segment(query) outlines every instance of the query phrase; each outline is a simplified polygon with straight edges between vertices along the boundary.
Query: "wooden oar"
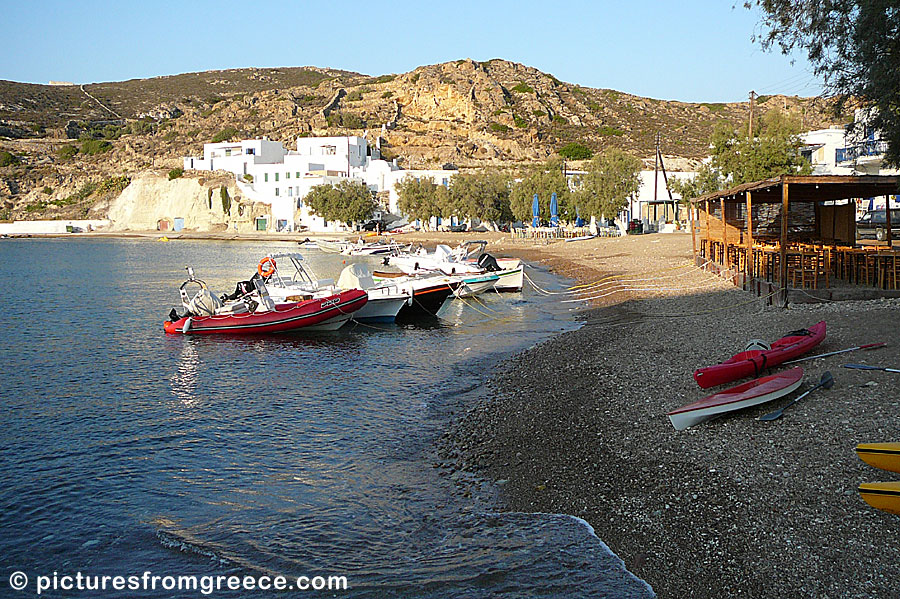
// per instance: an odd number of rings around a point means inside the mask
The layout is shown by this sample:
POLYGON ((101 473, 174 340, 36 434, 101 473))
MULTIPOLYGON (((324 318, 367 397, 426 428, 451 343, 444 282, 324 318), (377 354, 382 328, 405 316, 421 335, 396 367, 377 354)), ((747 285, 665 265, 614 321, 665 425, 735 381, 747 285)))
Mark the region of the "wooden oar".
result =
POLYGON ((783 414, 784 410, 793 405, 819 387, 823 387, 827 389, 831 388, 835 382, 832 375, 830 372, 826 371, 822 376, 819 383, 790 402, 781 408, 759 417, 758 420, 765 421, 769 421, 777 419, 783 414))
POLYGON ((889 372, 896 373, 900 373, 900 369, 891 368, 874 366, 859 364, 843 364, 842 367, 851 369, 870 370, 876 370, 889 372))
POLYGON ((860 350, 875 349, 886 346, 887 342, 882 342, 878 343, 875 343, 863 345, 835 351, 812 356, 800 358, 784 362, 783 365, 795 363, 820 358, 835 355, 852 351, 860 350))

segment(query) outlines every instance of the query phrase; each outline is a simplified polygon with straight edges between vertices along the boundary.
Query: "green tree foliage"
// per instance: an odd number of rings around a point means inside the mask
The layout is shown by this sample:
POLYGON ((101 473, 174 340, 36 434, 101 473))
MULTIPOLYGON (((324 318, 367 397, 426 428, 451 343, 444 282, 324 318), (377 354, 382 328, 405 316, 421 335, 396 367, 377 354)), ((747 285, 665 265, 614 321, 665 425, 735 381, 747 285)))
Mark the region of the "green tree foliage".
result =
POLYGON ((62 159, 67 160, 73 158, 78 152, 78 148, 73 145, 64 145, 57 150, 57 155, 62 159))
POLYGON ((546 221, 550 215, 549 206, 552 193, 557 193, 557 197, 560 219, 569 220, 574 217, 574 208, 570 206, 569 199, 570 192, 566 178, 562 171, 562 159, 554 158, 549 160, 544 164, 531 169, 524 178, 513 186, 510 195, 510 205, 514 218, 527 222, 531 222, 533 194, 538 194, 541 214, 546 221))
POLYGON ((417 178, 408 175, 394 185, 399 197, 398 206, 402 212, 412 218, 427 222, 430 218, 443 216, 448 217, 453 213, 448 191, 443 185, 436 185, 431 177, 417 178))
POLYGON ((457 174, 451 179, 449 192, 451 209, 454 214, 463 218, 473 218, 494 223, 512 220, 512 212, 510 206, 510 187, 508 178, 496 171, 482 171, 474 174, 457 174))
POLYGON ((184 170, 181 168, 173 168, 168 173, 168 179, 173 180, 179 178, 184 175, 184 170))
POLYGON ((639 175, 642 165, 640 160, 618 149, 608 149, 592 159, 582 180, 582 186, 575 194, 574 200, 582 216, 593 215, 599 217, 613 218, 624 208, 630 196, 637 193, 640 187, 640 179, 639 175))
POLYGON ((724 179, 723 185, 731 186, 786 174, 808 174, 811 170, 811 166, 800 154, 801 141, 798 136, 800 129, 799 121, 777 110, 767 112, 763 117, 759 129, 755 131, 752 140, 747 135, 747 129, 736 130, 726 123, 720 123, 715 129, 711 139, 712 167, 724 179))
POLYGON ((6 151, 0 151, 0 167, 3 167, 15 165, 19 163, 19 159, 15 155, 10 152, 6 151))
POLYGON ((561 157, 572 160, 584 160, 592 158, 593 152, 591 149, 577 142, 570 142, 559 149, 558 153, 561 157))
POLYGON ((533 88, 527 84, 522 82, 512 88, 512 91, 519 93, 533 93, 533 88))
POLYGON ((80 152, 87 155, 95 155, 104 153, 112 149, 112 145, 109 141, 103 140, 89 139, 82 141, 80 152))
POLYGON ((721 183, 718 173, 708 164, 703 164, 698 170, 696 175, 692 180, 671 178, 669 181, 669 186, 672 192, 680 194, 683 202, 721 189, 721 183))
POLYGON ((223 212, 225 214, 230 214, 230 212, 232 201, 227 189, 227 187, 223 186, 220 189, 220 195, 223 212))
POLYGON ((329 221, 337 221, 350 224, 368 219, 376 208, 376 204, 369 189, 361 183, 344 180, 335 186, 325 184, 313 187, 305 197, 304 200, 315 213, 329 221))
POLYGON ((787 55, 800 48, 806 51, 816 74, 824 77, 828 90, 839 97, 839 112, 844 101, 854 97, 868 101, 877 111, 868 124, 880 130, 888 145, 885 160, 895 165, 900 165, 900 55, 897 42, 900 25, 900 13, 895 2, 880 0, 857 0, 812 2, 808 0, 745 0, 745 7, 758 6, 762 12, 761 26, 766 31, 758 38, 765 49, 779 48, 787 55))
POLYGON ((230 140, 238 136, 239 132, 236 128, 230 126, 226 127, 213 136, 212 143, 219 143, 230 140))

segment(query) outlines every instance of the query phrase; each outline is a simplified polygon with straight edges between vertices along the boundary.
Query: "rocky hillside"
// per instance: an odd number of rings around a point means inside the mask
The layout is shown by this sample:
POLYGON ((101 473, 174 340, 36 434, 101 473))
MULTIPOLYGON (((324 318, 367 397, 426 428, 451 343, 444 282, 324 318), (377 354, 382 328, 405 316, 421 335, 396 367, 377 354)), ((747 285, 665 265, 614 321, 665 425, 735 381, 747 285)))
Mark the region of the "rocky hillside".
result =
MULTIPOLYGON (((79 86, 47 86, 0 81, 0 153, 0 182, 0 218, 46 218, 102 215, 125 181, 149 171, 163 174, 181 165, 181 156, 201 154, 203 142, 263 135, 293 148, 297 136, 360 134, 382 138, 383 153, 408 168, 436 167, 450 162, 463 169, 491 166, 511 169, 548 158, 567 143, 578 142, 596 151, 611 147, 621 148, 641 158, 653 158, 656 133, 661 133, 663 152, 683 165, 705 156, 711 131, 718 121, 742 122, 748 116, 748 103, 698 104, 644 98, 613 90, 582 87, 520 64, 497 59, 485 62, 464 60, 420 67, 409 73, 374 77, 343 71, 316 68, 240 69, 79 86)), ((774 96, 759 98, 759 112, 784 108, 801 116, 805 128, 818 128, 837 122, 822 99, 774 96)))

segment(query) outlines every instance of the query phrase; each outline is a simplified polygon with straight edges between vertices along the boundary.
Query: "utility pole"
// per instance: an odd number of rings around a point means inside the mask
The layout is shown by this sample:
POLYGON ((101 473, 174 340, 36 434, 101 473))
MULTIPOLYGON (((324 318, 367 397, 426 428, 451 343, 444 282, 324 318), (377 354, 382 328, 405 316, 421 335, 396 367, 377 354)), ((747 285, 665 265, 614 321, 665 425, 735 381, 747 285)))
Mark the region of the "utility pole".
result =
POLYGON ((749 125, 748 138, 752 141, 753 135, 753 119, 754 105, 756 97, 755 91, 751 90, 749 93, 749 98, 750 102, 749 107, 749 125))
POLYGON ((654 174, 654 194, 653 198, 654 216, 654 221, 656 221, 658 216, 657 213, 657 196, 658 180, 659 158, 660 132, 657 132, 656 141, 655 163, 654 174))

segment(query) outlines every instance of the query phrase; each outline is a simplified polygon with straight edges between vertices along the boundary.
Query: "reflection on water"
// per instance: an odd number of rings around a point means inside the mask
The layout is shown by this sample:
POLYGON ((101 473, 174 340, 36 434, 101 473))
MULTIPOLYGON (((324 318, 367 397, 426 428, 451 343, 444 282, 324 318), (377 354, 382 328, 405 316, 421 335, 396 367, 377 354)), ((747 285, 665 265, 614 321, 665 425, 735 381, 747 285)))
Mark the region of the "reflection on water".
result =
MULTIPOLYGON (((498 357, 573 326, 566 310, 537 295, 489 295, 450 303, 436 326, 356 326, 329 333, 267 337, 167 336, 161 331, 165 314, 176 303, 186 263, 217 292, 228 290, 278 244, 183 242, 164 244, 122 240, 19 240, 1 242, 0 297, 9 308, 1 312, 3 381, 0 433, 0 560, 7 571, 81 571, 115 575, 151 569, 162 574, 274 573, 287 576, 337 574, 349 577, 352 597, 490 597, 505 593, 521 596, 647 596, 646 586, 623 574, 621 565, 583 523, 567 517, 482 514, 432 468, 432 445, 453 413, 465 408, 498 357), (21 285, 21 268, 40 273, 41 290, 21 285)), ((320 277, 337 277, 344 258, 308 251, 308 259, 320 277)), ((179 596, 158 591, 130 596, 179 596)), ((533 274, 550 286, 546 272, 533 274)))

